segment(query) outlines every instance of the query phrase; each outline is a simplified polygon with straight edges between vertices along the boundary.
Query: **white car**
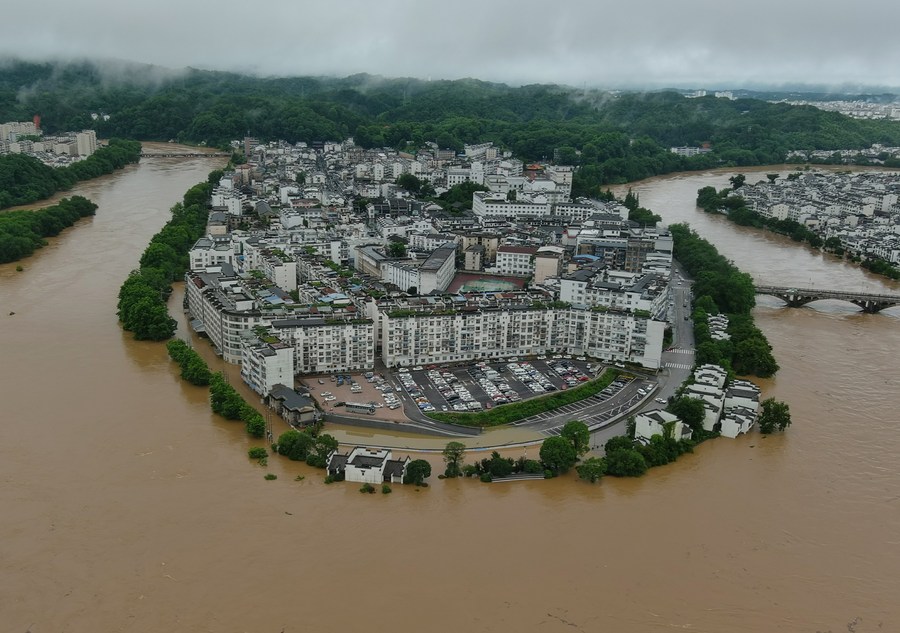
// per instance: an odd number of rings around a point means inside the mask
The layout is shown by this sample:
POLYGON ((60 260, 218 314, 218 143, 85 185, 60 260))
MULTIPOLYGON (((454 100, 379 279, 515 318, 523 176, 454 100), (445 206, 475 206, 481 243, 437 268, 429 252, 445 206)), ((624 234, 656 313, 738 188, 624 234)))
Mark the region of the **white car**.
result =
POLYGON ((661 398, 655 398, 655 402, 661 404, 665 405, 667 401, 661 398))

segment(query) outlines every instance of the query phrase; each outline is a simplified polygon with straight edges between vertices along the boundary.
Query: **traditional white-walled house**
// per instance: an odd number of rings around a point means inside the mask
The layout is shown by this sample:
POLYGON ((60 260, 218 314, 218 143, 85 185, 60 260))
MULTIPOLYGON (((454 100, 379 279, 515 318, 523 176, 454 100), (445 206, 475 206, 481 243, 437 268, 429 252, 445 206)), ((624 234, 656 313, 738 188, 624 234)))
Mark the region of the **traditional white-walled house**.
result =
POLYGON ((756 413, 759 408, 759 399, 760 391, 758 386, 748 381, 734 380, 726 391, 724 403, 725 409, 740 407, 748 409, 756 413))
POLYGON ((644 443, 648 443, 653 435, 667 436, 667 428, 671 427, 671 437, 677 440, 686 440, 692 438, 692 430, 675 415, 663 410, 652 410, 638 414, 635 418, 635 439, 644 443))
POLYGON ((703 424, 703 428, 708 431, 713 431, 717 422, 718 422, 723 409, 724 394, 723 390, 711 384, 695 383, 688 386, 684 392, 684 396, 700 400, 703 402, 705 413, 703 424))
POLYGON ((363 447, 356 447, 348 454, 340 454, 335 451, 329 455, 325 468, 330 476, 339 476, 342 472, 346 481, 376 485, 383 483, 402 483, 410 460, 408 456, 403 460, 392 460, 392 452, 388 449, 374 449, 363 447))
POLYGON ((705 364, 694 370, 694 377, 695 383, 710 385, 717 387, 719 389, 723 389, 727 379, 727 373, 725 369, 717 365, 711 364, 705 364))
POLYGON ((740 434, 749 432, 756 422, 756 413, 752 410, 740 407, 726 409, 721 420, 721 435, 726 437, 733 438, 740 434))

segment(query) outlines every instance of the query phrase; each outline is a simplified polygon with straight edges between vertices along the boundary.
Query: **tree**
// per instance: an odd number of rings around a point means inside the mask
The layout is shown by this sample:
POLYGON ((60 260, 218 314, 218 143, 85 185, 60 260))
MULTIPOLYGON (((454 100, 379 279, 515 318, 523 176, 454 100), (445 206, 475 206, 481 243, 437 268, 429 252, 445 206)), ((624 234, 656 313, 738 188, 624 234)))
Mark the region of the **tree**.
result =
POLYGON ((703 431, 703 424, 706 412, 702 400, 696 398, 684 397, 680 397, 674 401, 667 407, 669 412, 675 415, 691 428, 695 432, 703 431))
POLYGON ((573 466, 574 466, 577 460, 577 455, 573 444, 568 440, 560 436, 555 436, 549 438, 543 442, 539 453, 541 460, 547 469, 555 474, 565 472, 573 466))
POLYGON ((730 177, 729 180, 731 182, 733 190, 736 190, 743 186, 747 178, 742 174, 737 174, 737 175, 730 177))
POLYGON ((776 428, 783 432, 791 423, 791 418, 788 404, 780 401, 777 401, 773 398, 768 398, 762 402, 762 408, 758 419, 760 431, 764 434, 772 433, 776 428))
POLYGON ((611 452, 607 452, 605 460, 606 460, 607 474, 618 477, 635 477, 642 476, 646 471, 648 467, 646 460, 635 448, 629 449, 619 449, 611 452))
POLYGON ((314 463, 309 464, 317 467, 324 468, 329 455, 333 452, 337 450, 339 444, 336 438, 329 434, 320 434, 315 436, 312 451, 315 456, 314 463))
POLYGON ((276 444, 278 453, 285 456, 294 461, 305 461, 315 441, 309 433, 295 430, 290 430, 280 435, 276 444))
POLYGON ((164 303, 146 297, 136 302, 131 308, 130 330, 134 333, 135 340, 148 340, 159 341, 168 339, 173 335, 177 326, 177 322, 169 316, 164 303))
POLYGON ((634 441, 630 437, 624 436, 616 436, 609 439, 604 446, 605 453, 608 454, 617 450, 631 450, 634 446, 634 441))
POLYGON ((429 462, 425 460, 420 459, 411 461, 407 467, 406 475, 404 479, 404 483, 411 483, 420 486, 424 484, 424 480, 431 475, 431 466, 429 462))
POLYGON ((576 471, 581 479, 594 483, 600 479, 606 472, 606 461, 602 458, 592 457, 585 460, 576 467, 576 471))
POLYGON ((421 191, 422 185, 422 181, 413 174, 406 173, 399 176, 396 180, 396 184, 403 189, 413 194, 417 194, 421 191))
POLYGON ((407 252, 406 245, 401 242, 397 241, 391 241, 387 247, 387 253, 389 257, 398 258, 402 258, 406 256, 407 252))
POLYGON ((570 441, 577 455, 580 456, 586 453, 590 450, 590 432, 587 425, 581 421, 573 420, 566 423, 560 433, 560 436, 570 441))
POLYGON ((774 183, 777 178, 778 178, 779 174, 775 173, 773 174, 766 174, 766 178, 768 179, 770 183, 774 183))
POLYGON ((457 477, 461 475, 461 465, 465 450, 465 445, 460 442, 452 441, 448 443, 443 451, 443 458, 446 464, 445 477, 457 477))

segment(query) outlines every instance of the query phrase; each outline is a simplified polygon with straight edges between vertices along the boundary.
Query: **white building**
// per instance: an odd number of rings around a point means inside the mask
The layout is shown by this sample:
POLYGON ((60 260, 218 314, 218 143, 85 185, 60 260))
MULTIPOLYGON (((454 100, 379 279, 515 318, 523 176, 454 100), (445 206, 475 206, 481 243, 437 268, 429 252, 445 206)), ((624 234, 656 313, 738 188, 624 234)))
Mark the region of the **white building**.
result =
POLYGON ((328 474, 334 477, 343 474, 346 481, 374 485, 379 485, 383 483, 402 483, 410 460, 408 456, 403 460, 392 460, 392 451, 388 449, 375 449, 357 446, 348 454, 341 454, 334 452, 327 458, 326 467, 328 474))
POLYGON ((496 274, 520 276, 526 277, 534 275, 535 265, 535 258, 538 251, 538 247, 527 247, 503 245, 498 247, 496 261, 495 265, 496 269, 496 274))
POLYGON ((295 372, 299 374, 323 374, 367 370, 374 366, 375 341, 374 323, 369 319, 327 318, 309 316, 293 318, 271 320, 271 330, 279 339, 293 347, 295 372))
POLYGON ((292 387, 294 382, 294 351, 292 347, 278 340, 264 342, 249 332, 243 339, 241 363, 241 377, 253 390, 262 395, 267 395, 275 385, 279 384, 292 387))
POLYGON ((670 437, 678 441, 691 439, 693 431, 676 416, 663 410, 653 410, 641 413, 635 416, 635 439, 647 444, 654 435, 659 435, 663 437, 670 437))

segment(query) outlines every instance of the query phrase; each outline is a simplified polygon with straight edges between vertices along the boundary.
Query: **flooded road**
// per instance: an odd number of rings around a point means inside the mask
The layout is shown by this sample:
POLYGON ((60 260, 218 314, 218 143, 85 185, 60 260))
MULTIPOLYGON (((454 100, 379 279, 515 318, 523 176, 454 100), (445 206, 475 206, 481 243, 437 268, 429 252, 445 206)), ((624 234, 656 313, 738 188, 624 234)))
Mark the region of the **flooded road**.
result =
MULTIPOLYGON (((211 416, 204 391, 181 382, 160 344, 133 342, 116 325, 117 288, 183 192, 221 164, 221 159, 143 159, 141 163, 72 191, 98 203, 97 215, 81 221, 21 264, 0 266, 0 509, 0 629, 17 633, 140 631, 302 632, 396 627, 424 631, 567 631, 826 632, 900 631, 900 481, 895 456, 900 450, 900 319, 895 312, 863 316, 838 303, 787 311, 769 300, 754 313, 783 369, 764 385, 765 393, 790 402, 795 425, 783 436, 717 440, 637 481, 606 479, 593 487, 570 476, 551 481, 488 484, 432 477, 430 489, 395 486, 392 495, 361 495, 353 484, 323 485, 321 471, 273 457, 264 469, 244 457, 251 442, 241 426, 211 416)), ((696 190, 707 183, 725 187, 729 173, 660 178, 635 185, 642 202, 671 222, 686 220, 759 281, 801 284, 805 279, 851 289, 862 284, 897 291, 890 283, 782 240, 732 226, 693 209, 696 190)))

